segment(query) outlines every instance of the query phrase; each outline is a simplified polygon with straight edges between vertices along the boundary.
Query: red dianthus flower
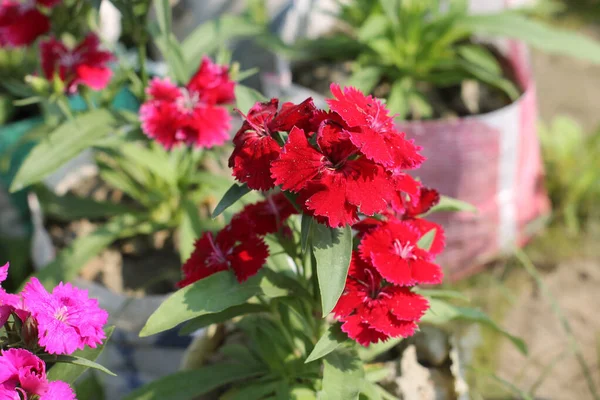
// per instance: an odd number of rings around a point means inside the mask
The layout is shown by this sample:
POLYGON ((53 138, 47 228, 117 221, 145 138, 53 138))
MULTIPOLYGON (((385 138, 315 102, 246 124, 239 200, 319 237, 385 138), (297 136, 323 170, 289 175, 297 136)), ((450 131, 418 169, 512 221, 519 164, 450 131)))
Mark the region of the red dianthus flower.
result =
POLYGON ((102 90, 108 83, 112 75, 112 70, 106 65, 115 59, 111 52, 100 50, 100 41, 95 34, 89 34, 73 49, 68 49, 65 44, 55 38, 51 38, 42 42, 40 46, 41 52, 41 63, 44 76, 49 80, 53 80, 56 74, 65 84, 67 92, 72 93, 77 92, 77 86, 81 84, 89 87, 95 90, 102 90))
POLYGON ((342 330, 363 346, 393 337, 407 337, 413 335, 417 327, 417 323, 429 306, 427 300, 420 295, 411 292, 409 288, 404 288, 386 284, 373 265, 361 259, 357 253, 353 254, 345 288, 333 311, 336 318, 342 322, 342 330))
POLYGON ((324 121, 316 134, 316 147, 312 147, 302 129, 293 128, 279 158, 272 163, 271 171, 277 185, 281 185, 282 189, 299 193, 298 200, 305 211, 327 221, 328 226, 335 227, 358 222, 358 211, 369 216, 385 209, 395 192, 393 180, 381 166, 361 156, 344 129, 333 121, 324 121))
POLYGON ((266 200, 245 206, 241 213, 235 216, 232 224, 235 225, 235 219, 242 218, 251 221, 253 225, 252 231, 258 235, 264 235, 274 233, 281 232, 285 222, 291 215, 298 213, 294 206, 286 197, 283 193, 278 193, 273 195, 268 196, 266 200))
POLYGON ((150 99, 143 104, 140 109, 140 117, 142 124, 142 129, 147 136, 156 140, 167 149, 179 143, 206 148, 223 144, 229 137, 229 131, 231 124, 231 117, 227 109, 221 105, 233 102, 234 98, 234 82, 229 79, 228 67, 214 64, 208 57, 204 57, 198 70, 185 87, 178 87, 167 79, 154 78, 147 89, 147 93, 150 99))
POLYGON ((0 47, 15 47, 28 46, 34 42, 38 37, 46 33, 50 30, 50 21, 48 17, 40 11, 38 6, 53 7, 61 1, 59 0, 28 0, 24 1, 6 0, 2 0, 0 4, 0 47))
POLYGON ((395 128, 393 118, 389 116, 384 104, 379 100, 371 96, 366 96, 357 89, 348 86, 342 90, 339 85, 333 83, 330 87, 334 98, 326 100, 331 109, 341 116, 349 127, 348 134, 351 141, 367 158, 384 166, 387 170, 397 173, 404 169, 410 169, 418 167, 424 160, 423 156, 419 154, 420 147, 416 146, 413 142, 406 139, 404 133, 398 132, 395 128))
POLYGON ((253 233, 254 224, 245 218, 238 218, 215 236, 210 232, 206 232, 196 241, 193 253, 183 266, 184 278, 178 283, 178 287, 183 287, 221 271, 232 270, 240 284, 257 273, 264 264, 269 254, 267 246, 261 237, 253 233))
POLYGON ((419 284, 437 284, 441 283, 443 275, 441 268, 433 262, 433 254, 418 247, 417 244, 423 233, 409 221, 390 220, 366 233, 359 246, 361 258, 365 261, 371 263, 384 279, 392 283, 402 286, 411 286, 419 284))
POLYGON ((271 176, 270 168, 273 161, 277 159, 281 150, 281 146, 277 141, 275 135, 280 131, 289 132, 294 126, 309 128, 312 116, 316 110, 311 97, 300 104, 284 103, 278 112, 278 99, 273 99, 268 102, 255 104, 249 111, 242 126, 236 134, 233 140, 235 148, 229 160, 229 165, 233 170, 233 174, 238 181, 246 184, 252 189, 265 191, 274 187, 274 180, 271 176))

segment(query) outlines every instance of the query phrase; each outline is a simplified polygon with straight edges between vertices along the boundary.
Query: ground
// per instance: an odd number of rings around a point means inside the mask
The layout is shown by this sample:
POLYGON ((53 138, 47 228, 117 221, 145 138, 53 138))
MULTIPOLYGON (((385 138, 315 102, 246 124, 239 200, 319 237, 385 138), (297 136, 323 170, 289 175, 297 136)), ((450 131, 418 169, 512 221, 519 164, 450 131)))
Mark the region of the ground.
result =
MULTIPOLYGON (((506 380, 537 399, 566 400, 581 400, 594 399, 588 387, 584 372, 575 355, 574 346, 579 348, 598 393, 600 389, 600 249, 597 244, 600 240, 600 232, 592 228, 578 236, 568 236, 560 225, 555 225, 526 249, 541 274, 543 282, 568 322, 567 330, 549 300, 531 277, 515 260, 498 264, 483 274, 464 284, 471 289, 475 301, 479 303, 509 331, 525 340, 529 348, 529 356, 523 356, 508 342, 490 334, 484 335, 484 342, 474 369, 495 370, 496 377, 476 372, 475 397, 480 394, 485 398, 510 398, 508 386, 500 383, 498 378, 506 380)), ((533 63, 536 76, 541 120, 548 121, 556 115, 569 115, 582 124, 587 131, 598 128, 600 121, 600 67, 564 57, 533 52, 533 63)), ((586 27, 582 30, 596 38, 600 38, 598 27, 586 27)), ((514 398, 519 397, 513 389, 514 398)))

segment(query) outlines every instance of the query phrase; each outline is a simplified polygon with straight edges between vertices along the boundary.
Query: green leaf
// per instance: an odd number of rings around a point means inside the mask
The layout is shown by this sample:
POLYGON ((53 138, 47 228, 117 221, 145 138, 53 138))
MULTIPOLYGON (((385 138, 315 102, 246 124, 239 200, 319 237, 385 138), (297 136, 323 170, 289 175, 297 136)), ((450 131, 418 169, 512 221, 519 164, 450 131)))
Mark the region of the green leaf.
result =
POLYGON ((385 13, 394 24, 396 25, 399 23, 398 16, 401 7, 400 0, 379 0, 379 4, 380 3, 385 13))
POLYGON ((230 307, 241 304, 252 297, 262 293, 260 285, 264 278, 261 273, 240 284, 230 271, 222 271, 196 282, 177 291, 164 301, 161 305, 150 317, 140 333, 142 337, 149 336, 173 328, 179 324, 200 316, 220 312, 230 307))
POLYGON ((80 367, 88 368, 92 368, 103 372, 107 374, 113 376, 117 376, 115 374, 103 366, 85 358, 73 355, 42 355, 41 358, 46 362, 57 363, 61 363, 79 366, 80 367))
POLYGON ((306 252, 310 239, 312 231, 313 219, 310 215, 302 213, 301 218, 301 249, 302 253, 306 252))
POLYGON ((346 334, 341 331, 341 324, 337 323, 330 326, 323 336, 322 335, 305 361, 306 364, 326 356, 338 348, 343 342, 349 340, 346 334))
POLYGON ((320 399, 325 400, 335 400, 340 399, 349 400, 358 399, 363 383, 364 373, 361 362, 355 350, 342 347, 328 355, 325 359, 324 363, 322 391, 320 399))
POLYGON ((116 216, 107 223, 86 236, 77 237, 68 247, 63 249, 57 256, 56 259, 34 274, 47 289, 52 288, 62 281, 66 282, 75 278, 88 261, 113 243, 116 239, 135 235, 139 229, 144 227, 138 218, 129 214, 116 216))
POLYGON ((348 81, 346 82, 346 86, 352 86, 357 88, 365 93, 371 93, 372 91, 381 80, 382 72, 380 68, 376 67, 367 67, 363 68, 352 74, 348 81))
POLYGON ((252 313, 266 312, 270 310, 267 306, 260 304, 251 304, 247 303, 231 307, 218 313, 202 315, 187 322, 180 330, 179 335, 188 335, 200 329, 212 324, 224 322, 236 317, 252 313))
POLYGON ((426 234, 421 237, 417 243, 417 246, 422 249, 426 251, 430 250, 434 240, 437 232, 437 228, 432 228, 434 229, 429 230, 426 234))
POLYGON ((217 364, 195 370, 179 372, 157 380, 136 390, 125 397, 125 400, 162 400, 166 399, 191 400, 196 398, 200 395, 207 393, 217 388, 239 380, 247 379, 264 373, 254 365, 232 364, 217 364))
POLYGON ((253 36, 262 32, 263 28, 250 20, 242 16, 228 15, 224 15, 219 18, 208 21, 200 25, 185 38, 182 43, 181 48, 187 64, 195 67, 199 65, 203 55, 214 53, 219 47, 224 45, 228 40, 248 36, 253 36))
POLYGON ((157 146, 150 148, 142 146, 141 143, 127 143, 120 146, 118 150, 122 155, 138 167, 149 171, 157 177, 163 180, 168 185, 172 187, 177 187, 177 175, 174 167, 170 162, 167 154, 165 150, 157 146))
POLYGON ((158 27, 150 26, 150 31, 156 39, 156 44, 164 57, 168 65, 170 74, 178 83, 182 84, 187 83, 189 76, 191 76, 190 71, 186 68, 186 64, 181 51, 181 46, 172 32, 172 20, 170 0, 154 0, 154 7, 156 12, 158 27))
POLYGON ((242 387, 234 387, 221 396, 220 396, 219 400, 259 400, 269 398, 268 395, 275 393, 277 389, 282 383, 282 381, 266 382, 259 381, 259 382, 248 384, 242 387))
POLYGON ((457 50, 458 54, 466 60, 474 64, 479 66, 490 73, 500 76, 502 73, 502 69, 498 61, 491 52, 481 45, 467 44, 459 46, 457 50))
POLYGON ((90 372, 87 376, 80 380, 75 384, 76 398, 79 400, 104 400, 106 396, 104 389, 96 374, 90 372))
POLYGON ((113 114, 104 109, 98 109, 81 115, 60 125, 32 149, 18 171, 10 187, 11 192, 17 191, 29 185, 40 181, 55 171, 64 164, 111 133, 115 128, 117 121, 113 114))
POLYGON ((361 359, 366 362, 374 360, 378 356, 388 351, 399 344, 404 338, 391 338, 383 342, 371 344, 367 347, 362 347, 358 349, 358 353, 361 359))
POLYGON ((463 201, 446 196, 441 196, 438 204, 431 208, 427 214, 438 212, 461 212, 463 211, 473 213, 477 213, 478 209, 471 204, 463 201))
POLYGON ((234 183, 225 194, 221 200, 220 200, 212 214, 213 219, 217 217, 221 214, 228 208, 252 190, 245 184, 241 185, 234 183))
POLYGON ((466 16, 459 21, 458 27, 479 34, 485 34, 517 39, 546 52, 566 55, 600 64, 600 43, 586 36, 573 32, 564 30, 553 26, 549 26, 511 11, 502 13, 473 15, 466 16))
POLYGON ((313 250, 317 263, 317 272, 321 297, 323 317, 326 317, 332 310, 336 304, 344 289, 352 252, 352 235, 351 228, 347 226, 343 228, 330 228, 322 224, 316 223, 313 226, 313 250))
POLYGON ((410 92, 407 87, 407 85, 404 81, 400 80, 396 80, 393 84, 390 91, 387 102, 387 107, 390 111, 390 112, 398 114, 400 118, 404 119, 410 113, 408 96, 410 92))
POLYGON ((192 201, 187 199, 182 202, 182 210, 183 212, 181 222, 179 226, 179 252, 181 261, 184 262, 189 258, 193 251, 195 240, 199 238, 205 229, 196 206, 192 201))
POLYGON ((235 89, 236 106, 239 110, 245 114, 247 114, 251 107, 255 105, 255 103, 260 102, 264 102, 269 100, 259 92, 253 89, 246 86, 240 84, 236 84, 235 89))
POLYGON ((360 42, 367 43, 374 38, 385 34, 388 28, 390 19, 388 16, 378 13, 374 13, 369 16, 357 30, 357 38, 360 42))
POLYGON ((492 320, 485 313, 478 309, 467 307, 459 307, 438 299, 433 298, 429 300, 430 304, 430 308, 420 321, 438 325, 442 325, 452 321, 465 321, 481 323, 500 333, 510 340, 522 354, 527 354, 527 346, 523 340, 508 333, 499 326, 492 320))
MULTIPOLYGON (((48 370, 47 375, 48 380, 53 381, 60 380, 71 384, 88 369, 88 366, 83 365, 59 363, 54 365, 48 370)), ((104 347, 114 331, 114 325, 105 329, 106 338, 103 343, 103 344, 94 349, 88 347, 83 350, 76 351, 73 356, 91 361, 95 361, 100 355, 104 349, 104 347)))
POLYGON ((432 289, 423 289, 418 287, 413 289, 413 291, 426 297, 439 298, 444 298, 455 299, 470 302, 470 298, 461 292, 457 291, 450 290, 432 289))
POLYGON ((130 207, 120 204, 103 201, 96 201, 90 198, 84 198, 69 194, 58 196, 41 184, 35 187, 35 191, 46 215, 62 221, 70 221, 83 218, 92 219, 105 218, 121 214, 130 213, 133 211, 130 207))

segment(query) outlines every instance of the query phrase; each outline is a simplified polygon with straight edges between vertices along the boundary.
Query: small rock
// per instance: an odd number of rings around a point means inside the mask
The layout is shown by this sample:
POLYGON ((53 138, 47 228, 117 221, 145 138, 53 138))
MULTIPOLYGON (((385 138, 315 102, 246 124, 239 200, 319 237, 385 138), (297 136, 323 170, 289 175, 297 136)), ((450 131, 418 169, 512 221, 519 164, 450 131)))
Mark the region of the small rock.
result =
POLYGON ((444 331, 432 326, 422 325, 419 333, 414 336, 414 341, 417 351, 418 361, 425 365, 438 367, 444 364, 448 360, 450 348, 447 335, 444 331))

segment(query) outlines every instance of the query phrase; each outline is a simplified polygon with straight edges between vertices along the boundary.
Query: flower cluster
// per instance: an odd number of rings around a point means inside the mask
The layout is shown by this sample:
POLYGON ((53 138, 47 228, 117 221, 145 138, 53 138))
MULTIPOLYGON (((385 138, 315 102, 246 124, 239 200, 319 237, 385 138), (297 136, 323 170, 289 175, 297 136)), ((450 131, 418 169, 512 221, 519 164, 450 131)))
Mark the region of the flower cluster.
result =
POLYGON ((115 59, 109 51, 100 50, 100 40, 96 35, 90 33, 77 45, 73 49, 69 49, 64 43, 54 38, 50 38, 40 43, 42 68, 45 78, 52 81, 56 76, 65 84, 67 93, 75 93, 79 84, 87 86, 94 90, 100 90, 107 86, 113 73, 107 64, 115 59))
POLYGON ((434 263, 434 257, 444 249, 444 236, 442 227, 432 222, 423 219, 418 216, 427 212, 439 199, 439 195, 434 189, 420 188, 418 195, 405 197, 404 205, 401 212, 389 210, 383 220, 369 218, 354 226, 360 233, 361 240, 357 251, 353 255, 345 289, 334 310, 334 314, 342 323, 342 330, 362 345, 366 345, 393 337, 406 337, 412 335, 417 328, 417 322, 429 307, 426 299, 420 295, 412 292, 410 287, 421 284, 441 284, 443 274, 440 267, 434 263), (419 242, 430 230, 435 230, 435 235, 428 249, 419 248, 419 242))
POLYGON ((46 374, 46 367, 45 362, 28 350, 16 348, 4 350, 0 353, 0 400, 7 400, 29 399, 34 398, 41 400, 75 400, 75 394, 73 390, 67 383, 60 381, 56 381, 48 382, 46 374))
POLYGON ((16 47, 29 46, 40 36, 46 33, 50 30, 50 19, 40 10, 43 8, 50 8, 60 3, 60 0, 27 0, 23 1, 15 0, 3 0, 0 4, 0 47, 16 47))
POLYGON ((242 211, 234 216, 229 224, 215 236, 210 232, 204 233, 201 238, 196 241, 194 251, 183 267, 184 278, 178 283, 179 287, 183 287, 218 272, 228 270, 232 271, 240 283, 257 273, 264 264, 269 254, 268 248, 263 239, 265 235, 278 233, 284 235, 290 235, 284 224, 286 219, 297 212, 292 204, 281 192, 267 197, 266 200, 246 206, 242 211))
POLYGON ((332 227, 338 227, 359 222, 359 213, 370 216, 384 211, 404 193, 416 195, 419 185, 405 170, 417 168, 424 159, 419 153, 420 148, 395 129, 393 119, 380 101, 351 87, 343 89, 332 83, 331 88, 334 98, 327 101, 332 111, 317 110, 310 98, 298 105, 286 103, 278 111, 278 101, 274 99, 269 102, 256 104, 249 112, 244 123, 234 138, 235 148, 228 162, 237 180, 247 184, 250 189, 268 190, 276 186, 295 194, 303 213, 314 216, 318 221, 332 227))
MULTIPOLYGON (((38 279, 32 278, 19 295, 9 294, 0 287, 0 323, 6 331, 6 335, 0 339, 0 400, 7 399, 32 398, 29 396, 41 396, 40 399, 74 399, 74 394, 70 387, 62 382, 48 382, 46 378, 46 365, 37 355, 68 355, 87 346, 94 348, 101 344, 105 336, 103 328, 108 318, 108 313, 99 307, 97 300, 88 298, 87 291, 79 289, 68 283, 61 283, 50 293, 42 286, 38 279)), ((7 279, 9 264, 0 267, 0 283, 7 279)))
POLYGON ((179 143, 205 148, 223 144, 229 137, 229 131, 231 124, 231 117, 227 109, 222 105, 233 102, 234 98, 234 82, 229 78, 228 67, 214 64, 208 57, 204 57, 198 70, 185 87, 178 87, 167 78, 154 78, 147 89, 148 100, 141 106, 140 115, 143 132, 149 137, 154 139, 168 149, 179 143))

